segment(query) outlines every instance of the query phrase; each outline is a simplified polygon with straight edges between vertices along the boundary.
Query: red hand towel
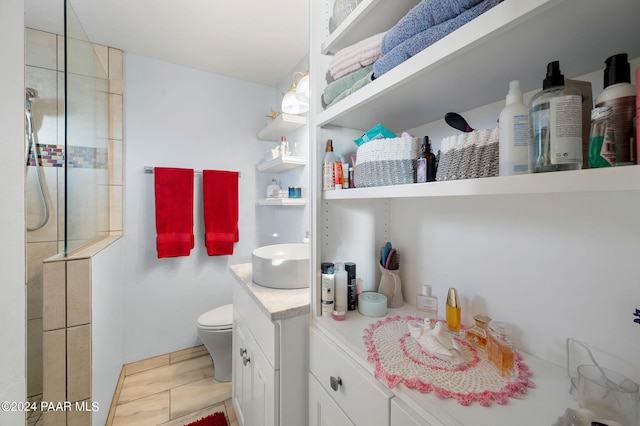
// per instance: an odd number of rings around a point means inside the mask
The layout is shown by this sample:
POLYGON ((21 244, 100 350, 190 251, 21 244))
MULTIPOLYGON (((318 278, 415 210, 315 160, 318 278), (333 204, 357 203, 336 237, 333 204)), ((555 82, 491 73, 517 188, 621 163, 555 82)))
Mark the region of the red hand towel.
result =
POLYGON ((188 256, 194 245, 193 223, 194 183, 194 169, 163 168, 157 167, 154 170, 156 221, 157 240, 156 241, 158 258, 188 256))
POLYGON ((220 255, 232 255, 234 248, 234 243, 239 241, 238 218, 238 172, 225 171, 203 170, 203 205, 204 211, 205 245, 209 256, 220 255))

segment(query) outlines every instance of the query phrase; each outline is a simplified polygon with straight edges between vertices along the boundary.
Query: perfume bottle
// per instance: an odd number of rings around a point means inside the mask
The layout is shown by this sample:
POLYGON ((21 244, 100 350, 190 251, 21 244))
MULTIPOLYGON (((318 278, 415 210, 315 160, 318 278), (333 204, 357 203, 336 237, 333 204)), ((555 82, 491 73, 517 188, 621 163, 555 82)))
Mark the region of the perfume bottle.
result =
POLYGON ((446 319, 449 331, 456 333, 460 332, 461 326, 461 308, 459 299, 457 291, 455 288, 449 288, 447 296, 446 307, 446 319))
POLYGON ((487 340, 487 352, 489 360, 499 369, 503 377, 509 377, 513 376, 515 372, 514 367, 514 353, 513 346, 508 337, 511 332, 511 330, 505 323, 496 321, 491 321, 489 333, 487 340))
POLYGON ((466 336, 468 341, 478 348, 482 349, 486 349, 487 343, 487 339, 488 335, 487 330, 488 325, 491 318, 487 316, 483 315, 474 315, 473 317, 475 324, 469 331, 468 329, 466 336))
POLYGON ((426 313, 426 318, 436 320, 438 317, 438 302, 437 298, 431 295, 431 286, 425 284, 422 287, 422 293, 417 295, 416 300, 416 310, 422 311, 426 313))

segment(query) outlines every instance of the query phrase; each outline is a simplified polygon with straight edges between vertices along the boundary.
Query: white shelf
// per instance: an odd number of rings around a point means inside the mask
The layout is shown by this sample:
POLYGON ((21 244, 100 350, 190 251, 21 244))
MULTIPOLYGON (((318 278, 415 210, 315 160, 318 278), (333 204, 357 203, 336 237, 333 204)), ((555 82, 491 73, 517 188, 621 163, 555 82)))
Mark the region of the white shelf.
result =
POLYGON ((622 167, 546 173, 448 181, 410 184, 331 191, 323 191, 323 199, 328 200, 385 198, 434 197, 489 195, 533 194, 565 193, 628 191, 640 191, 640 166, 624 166, 622 167))
MULTIPOLYGON (((366 130, 379 123, 396 133, 442 119, 447 111, 465 111, 503 99, 509 81, 519 79, 523 92, 540 88, 545 75, 547 62, 559 60, 562 73, 569 78, 604 68, 604 59, 618 52, 626 52, 632 58, 640 56, 640 25, 636 25, 640 12, 640 2, 624 0, 506 0, 341 101, 316 115, 315 123, 319 126, 331 125, 366 130)), ((364 5, 376 8, 392 2, 386 1, 363 1, 364 5)), ((358 21, 357 10, 349 16, 348 20, 358 21)))
POLYGON ((281 156, 265 162, 258 164, 257 169, 262 172, 280 172, 289 170, 300 167, 304 167, 307 163, 307 160, 304 158, 293 156, 281 156))
POLYGON ((295 115, 282 113, 274 119, 264 128, 257 134, 260 139, 275 141, 279 141, 282 136, 285 136, 298 129, 304 126, 307 122, 306 116, 295 115))
POLYGON ((258 205, 273 206, 302 206, 306 205, 306 199, 302 198, 269 198, 267 199, 262 199, 258 200, 258 205))
POLYGON ((396 0, 392 1, 378 0, 363 0, 354 10, 323 43, 321 47, 321 53, 326 54, 334 54, 343 48, 350 46, 366 38, 382 32, 386 31, 390 28, 387 22, 397 22, 414 6, 419 3, 419 0, 396 0))

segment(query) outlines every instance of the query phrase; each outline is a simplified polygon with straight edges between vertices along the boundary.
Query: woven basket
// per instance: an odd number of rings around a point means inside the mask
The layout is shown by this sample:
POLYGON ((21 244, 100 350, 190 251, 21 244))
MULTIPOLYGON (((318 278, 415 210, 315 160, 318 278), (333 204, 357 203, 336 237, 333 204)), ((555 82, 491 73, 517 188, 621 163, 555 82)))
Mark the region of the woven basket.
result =
POLYGON ((418 155, 418 146, 417 139, 409 137, 407 138, 379 139, 366 142, 357 149, 357 161, 354 173, 355 187, 369 187, 413 183, 415 174, 416 162, 418 155))
POLYGON ((454 180, 498 176, 499 145, 498 140, 499 133, 498 128, 476 131, 445 137, 441 145, 441 155, 436 174, 436 181, 454 180))

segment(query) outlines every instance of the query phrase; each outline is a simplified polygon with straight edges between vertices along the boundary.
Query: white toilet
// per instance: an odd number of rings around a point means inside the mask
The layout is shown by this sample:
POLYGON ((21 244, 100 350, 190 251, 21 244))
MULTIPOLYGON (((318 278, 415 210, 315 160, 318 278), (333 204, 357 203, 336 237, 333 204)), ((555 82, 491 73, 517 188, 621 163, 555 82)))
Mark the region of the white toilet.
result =
POLYGON ((229 304, 218 307, 203 314, 198 317, 198 335, 200 339, 204 344, 213 360, 215 375, 215 379, 220 382, 229 382, 232 378, 232 335, 233 313, 233 305, 229 304))

